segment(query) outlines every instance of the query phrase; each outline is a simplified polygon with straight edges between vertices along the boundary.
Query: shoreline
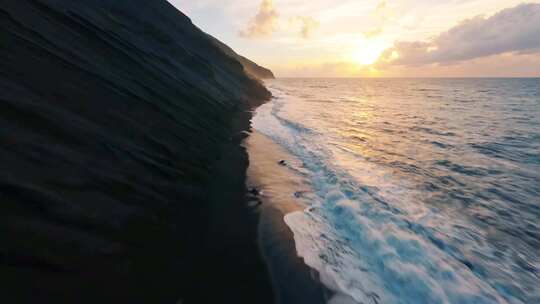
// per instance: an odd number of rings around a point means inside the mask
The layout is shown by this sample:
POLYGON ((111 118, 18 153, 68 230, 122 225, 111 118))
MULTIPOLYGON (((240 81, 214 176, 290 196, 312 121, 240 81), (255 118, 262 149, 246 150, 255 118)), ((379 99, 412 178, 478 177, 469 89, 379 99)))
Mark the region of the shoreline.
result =
POLYGON ((257 212, 248 206, 247 172, 249 161, 247 152, 242 143, 248 135, 250 129, 252 112, 248 110, 237 113, 231 122, 232 128, 230 141, 222 144, 220 156, 215 165, 214 175, 208 189, 208 200, 207 221, 210 225, 207 229, 204 237, 204 245, 200 259, 203 267, 196 278, 197 282, 193 284, 197 289, 190 292, 191 298, 185 299, 184 303, 230 303, 255 303, 268 304, 275 303, 273 290, 268 267, 260 253, 257 241, 258 233, 259 216, 257 212))
POLYGON ((294 202, 294 189, 302 189, 302 181, 289 172, 286 167, 279 165, 282 160, 293 161, 292 156, 288 154, 280 147, 265 136, 252 129, 248 138, 244 141, 249 157, 250 164, 247 173, 247 182, 250 189, 258 189, 259 195, 251 198, 251 203, 260 214, 258 226, 258 240, 261 253, 267 265, 271 277, 277 303, 294 303, 325 304, 332 295, 331 291, 326 288, 318 278, 317 272, 308 266, 297 253, 293 233, 284 220, 284 216, 288 213, 302 210, 302 206, 294 202), (279 190, 287 189, 287 185, 293 186, 285 194, 279 190))

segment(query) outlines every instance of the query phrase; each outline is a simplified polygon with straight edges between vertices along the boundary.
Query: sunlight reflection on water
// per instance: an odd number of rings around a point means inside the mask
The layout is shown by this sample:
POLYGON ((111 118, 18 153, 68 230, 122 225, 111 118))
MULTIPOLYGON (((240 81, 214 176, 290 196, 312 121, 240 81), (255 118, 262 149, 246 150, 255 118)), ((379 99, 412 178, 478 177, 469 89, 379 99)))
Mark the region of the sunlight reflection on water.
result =
POLYGON ((310 182, 313 193, 309 200, 297 200, 310 208, 285 217, 294 232, 299 252, 310 266, 327 273, 331 283, 360 301, 390 303, 489 303, 498 302, 527 303, 540 302, 540 200, 540 79, 384 79, 380 80, 336 79, 283 79, 266 82, 276 98, 259 109, 253 121, 255 129, 271 138, 300 160, 310 182))

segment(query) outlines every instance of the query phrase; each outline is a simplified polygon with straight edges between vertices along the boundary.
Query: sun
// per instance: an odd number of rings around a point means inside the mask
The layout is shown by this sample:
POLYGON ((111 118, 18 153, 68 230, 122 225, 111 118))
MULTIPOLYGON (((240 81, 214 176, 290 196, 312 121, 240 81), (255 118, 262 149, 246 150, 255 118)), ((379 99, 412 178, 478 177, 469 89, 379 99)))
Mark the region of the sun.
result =
POLYGON ((360 48, 360 49, 354 52, 353 55, 353 61, 361 65, 371 65, 375 63, 380 56, 382 51, 372 48, 360 48))
POLYGON ((377 61, 382 54, 385 49, 386 49, 386 45, 381 42, 376 40, 362 39, 356 48, 351 54, 352 60, 356 63, 364 66, 371 65, 377 62, 377 61))

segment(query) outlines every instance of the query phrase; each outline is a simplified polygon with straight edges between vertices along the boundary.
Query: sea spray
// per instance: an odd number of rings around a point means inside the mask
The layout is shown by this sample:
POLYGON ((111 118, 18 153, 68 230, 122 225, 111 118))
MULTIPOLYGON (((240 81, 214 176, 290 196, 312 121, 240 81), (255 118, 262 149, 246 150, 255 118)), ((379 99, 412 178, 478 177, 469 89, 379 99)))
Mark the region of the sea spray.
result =
POLYGON ((301 163, 290 168, 310 181, 311 194, 295 200, 306 209, 286 215, 284 219, 294 233, 298 253, 308 265, 317 270, 328 287, 361 303, 529 303, 538 299, 538 238, 538 224, 532 220, 540 214, 533 200, 539 193, 534 181, 538 179, 538 158, 533 151, 539 147, 539 117, 534 98, 525 98, 539 93, 538 83, 500 83, 496 80, 476 80, 473 84, 461 81, 433 80, 373 80, 276 80, 267 83, 275 97, 271 102, 259 108, 253 121, 254 128, 269 137, 299 159, 301 163), (454 98, 465 92, 479 106, 489 109, 482 117, 454 98), (512 124, 500 120, 505 117, 519 121, 524 113, 507 112, 508 107, 517 107, 516 98, 522 101, 519 106, 529 111, 527 125, 512 124), (498 99, 486 99, 484 93, 475 94, 475 88, 479 91, 493 90, 503 95, 498 99), (440 92, 441 100, 434 100, 425 95, 434 91, 440 92), (512 133, 520 133, 523 139, 509 138, 512 133), (523 91, 499 90, 519 86, 523 91), (508 215, 519 218, 521 222, 509 221, 508 215), (522 191, 510 196, 509 188, 522 191), (485 141, 489 139, 496 143, 489 148, 485 141), (480 132, 478 126, 493 126, 480 132), (513 155, 530 155, 520 160, 513 155), (498 183, 501 177, 508 183, 498 183))

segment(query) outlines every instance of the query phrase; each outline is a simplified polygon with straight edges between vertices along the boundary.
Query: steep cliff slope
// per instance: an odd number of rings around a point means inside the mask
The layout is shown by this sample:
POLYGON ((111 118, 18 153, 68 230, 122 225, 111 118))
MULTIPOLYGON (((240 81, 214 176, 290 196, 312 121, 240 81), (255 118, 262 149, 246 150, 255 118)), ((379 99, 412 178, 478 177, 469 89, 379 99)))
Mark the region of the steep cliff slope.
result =
MULTIPOLYGON (((235 203, 243 189, 244 153, 236 144, 248 118, 243 112, 269 98, 269 92, 245 73, 241 64, 215 45, 214 41, 192 24, 190 20, 164 0, 101 0, 83 1, 61 0, 2 0, 0 7, 0 303, 175 303, 182 298, 185 303, 196 303, 211 299, 228 303, 226 297, 234 293, 231 282, 218 283, 210 276, 225 277, 228 248, 210 245, 220 227, 216 206, 234 211, 240 220, 245 213, 241 206, 222 207, 235 203), (218 202, 215 193, 223 191, 215 178, 226 177, 229 194, 224 193, 218 202), (224 146, 230 159, 230 166, 223 170, 224 146)), ((252 264, 242 264, 237 272, 246 288, 254 288, 256 281, 249 275, 259 272, 260 260, 247 258, 252 264)), ((248 256, 256 251, 249 235, 243 234, 233 243, 245 249, 248 256)), ((237 300, 249 300, 249 290, 237 300)))
POLYGON ((232 57, 239 61, 242 65, 247 73, 254 78, 259 79, 274 79, 275 77, 272 71, 259 65, 245 57, 236 53, 232 48, 213 37, 209 36, 212 41, 222 50, 227 54, 232 57))

